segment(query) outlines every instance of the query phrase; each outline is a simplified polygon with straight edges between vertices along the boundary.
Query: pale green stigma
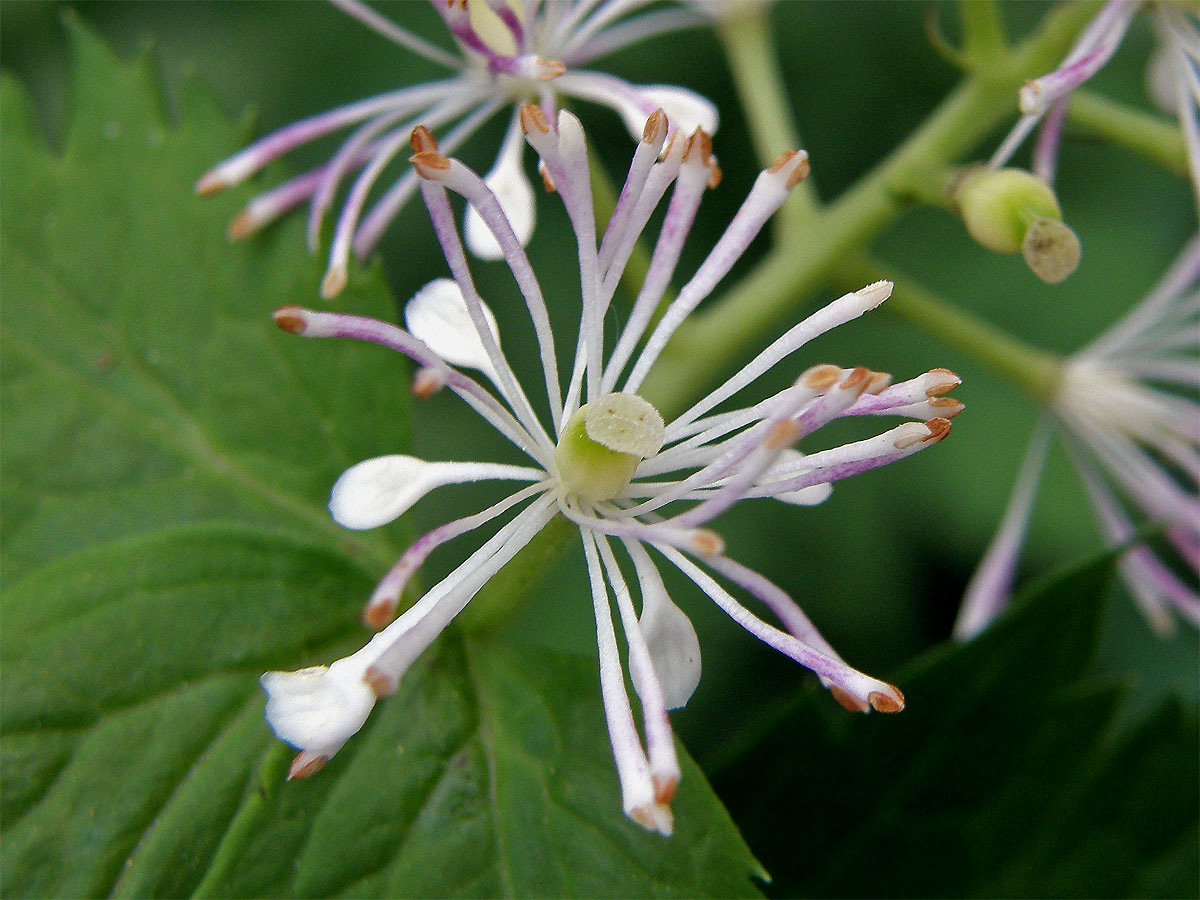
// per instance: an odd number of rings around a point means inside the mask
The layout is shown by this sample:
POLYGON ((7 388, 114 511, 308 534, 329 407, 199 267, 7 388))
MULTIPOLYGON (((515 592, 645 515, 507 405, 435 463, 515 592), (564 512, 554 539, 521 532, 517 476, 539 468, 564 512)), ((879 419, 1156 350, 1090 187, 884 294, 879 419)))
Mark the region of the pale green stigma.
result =
POLYGON ((559 479, 564 491, 587 502, 597 502, 615 497, 627 486, 640 462, 655 455, 661 447, 665 428, 661 415, 647 401, 633 394, 613 393, 603 396, 577 410, 567 421, 561 433, 555 454, 555 462, 559 479))
POLYGON ((1078 267, 1081 251, 1080 243, 1073 230, 1062 221, 1062 213, 1052 187, 1031 173, 1016 169, 990 169, 979 167, 965 173, 955 190, 954 199, 971 236, 982 245, 997 252, 1010 253, 1020 250, 1028 266, 1039 278, 1048 283, 1060 283, 1078 267))

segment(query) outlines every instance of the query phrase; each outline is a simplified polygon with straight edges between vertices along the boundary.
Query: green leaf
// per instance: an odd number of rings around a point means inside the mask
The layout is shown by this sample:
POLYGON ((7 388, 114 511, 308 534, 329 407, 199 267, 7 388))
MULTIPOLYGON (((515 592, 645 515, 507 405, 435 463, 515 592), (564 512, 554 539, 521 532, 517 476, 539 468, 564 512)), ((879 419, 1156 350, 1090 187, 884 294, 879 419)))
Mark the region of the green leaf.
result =
MULTIPOLYGON (((190 192, 197 175, 245 141, 196 84, 184 89, 176 126, 166 123, 151 61, 122 64, 89 32, 71 21, 74 108, 58 155, 41 145, 21 86, 3 81, 4 178, 0 183, 0 252, 4 258, 3 405, 3 566, 0 707, 3 842, 0 891, 6 896, 357 895, 735 896, 755 893, 750 876, 763 874, 700 772, 685 759, 674 839, 648 834, 623 817, 593 661, 448 635, 429 651, 356 739, 314 780, 284 784, 288 753, 268 732, 257 677, 264 670, 327 662, 363 641, 357 610, 397 551, 386 535, 346 533, 324 510, 330 484, 344 468, 360 459, 403 449, 408 442, 407 367, 384 349, 294 338, 275 329, 269 311, 314 296, 320 265, 304 254, 301 222, 292 219, 245 246, 229 247, 223 226, 250 192, 201 201, 190 192)), ((395 310, 377 269, 356 275, 339 306, 388 319, 395 310)))
POLYGON ((938 650, 895 677, 907 696, 906 710, 895 717, 848 718, 831 709, 827 699, 806 690, 743 755, 727 761, 715 782, 723 797, 739 798, 730 807, 775 878, 773 889, 781 896, 1185 896, 1193 893, 1199 872, 1196 840, 1200 809, 1193 789, 1198 776, 1197 712, 1174 700, 1163 704, 1153 716, 1125 729, 1117 723, 1122 690, 1089 674, 1113 559, 1109 558, 1029 592, 1011 613, 970 644, 938 650), (771 838, 770 811, 801 805, 810 812, 785 843, 771 838), (804 743, 805 764, 797 766, 784 750, 804 743))

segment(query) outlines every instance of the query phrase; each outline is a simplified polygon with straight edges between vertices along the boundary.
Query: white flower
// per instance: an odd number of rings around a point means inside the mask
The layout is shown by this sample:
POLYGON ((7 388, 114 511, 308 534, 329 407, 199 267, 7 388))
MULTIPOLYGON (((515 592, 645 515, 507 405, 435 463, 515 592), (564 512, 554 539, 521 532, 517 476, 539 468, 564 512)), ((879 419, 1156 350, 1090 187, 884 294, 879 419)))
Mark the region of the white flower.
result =
POLYGON ((362 722, 370 704, 341 681, 343 671, 357 672, 375 695, 393 691, 408 667, 489 579, 557 515, 578 525, 590 581, 597 628, 602 696, 626 814, 649 829, 671 833, 671 805, 680 773, 667 711, 687 702, 700 678, 700 648, 690 621, 667 594, 657 567, 665 561, 679 570, 749 632, 815 672, 843 705, 855 710, 899 711, 904 699, 895 687, 847 666, 785 592, 727 557, 710 521, 743 498, 772 498, 797 505, 821 502, 833 481, 898 460, 941 440, 962 404, 945 396, 960 380, 941 368, 892 386, 888 376, 862 367, 815 366, 777 394, 741 406, 726 403, 813 338, 880 305, 892 287, 884 281, 843 296, 792 327, 729 380, 669 422, 637 391, 674 330, 720 281, 808 169, 805 153, 788 152, 759 176, 744 204, 707 258, 651 328, 715 164, 706 132, 671 137, 661 109, 648 119, 613 216, 598 243, 584 136, 578 120, 564 110, 552 127, 536 106, 521 109, 521 122, 566 207, 577 241, 582 308, 573 362, 564 394, 542 290, 514 230, 487 182, 458 161, 440 154, 426 129, 412 134, 420 187, 453 277, 427 285, 407 306, 407 330, 375 319, 286 307, 275 314, 281 328, 308 337, 342 337, 381 343, 418 363, 414 386, 420 396, 445 388, 459 396, 530 459, 524 466, 474 462, 428 462, 409 456, 384 456, 353 466, 335 483, 330 508, 337 521, 350 528, 374 527, 396 517, 440 484, 492 479, 514 482, 513 493, 487 509, 440 526, 416 540, 378 584, 363 617, 380 631, 361 651, 323 671, 265 675, 269 720, 279 736, 301 749, 293 775, 306 775, 336 751, 362 722), (473 204, 502 250, 529 309, 543 366, 548 416, 538 414, 502 352, 494 320, 472 282, 447 190, 473 204), (608 348, 602 323, 637 236, 673 185, 649 269, 620 336, 608 348), (436 547, 489 522, 496 531, 480 548, 391 623, 406 581, 436 547), (871 438, 805 455, 789 447, 835 418, 852 415, 894 415, 914 419, 871 438), (639 734, 626 687, 611 609, 614 601, 627 644, 630 677, 641 701, 642 729, 639 734), (771 626, 734 597, 735 589, 761 603, 784 627, 771 626), (477 370, 492 389, 462 370, 477 370))
MULTIPOLYGON (((1053 182, 1068 100, 1072 91, 1087 81, 1107 63, 1124 38, 1133 16, 1145 5, 1139 0, 1108 0, 1086 27, 1057 70, 1026 83, 1019 91, 1021 118, 988 162, 993 169, 1005 165, 1035 126, 1042 123, 1033 153, 1033 172, 1048 184, 1053 182)), ((1200 130, 1197 108, 1200 103, 1200 17, 1194 3, 1154 3, 1152 12, 1159 45, 1151 64, 1151 90, 1160 104, 1176 115, 1184 134, 1193 186, 1200 206, 1200 130)))
MULTIPOLYGON (((1129 510, 1163 527, 1162 544, 1133 543, 1120 559, 1123 579, 1152 626, 1162 634, 1171 630, 1175 614, 1200 625, 1200 600, 1194 587, 1185 583, 1183 572, 1194 580, 1200 570, 1200 408, 1196 396, 1200 375, 1200 236, 1193 238, 1166 276, 1134 309, 1095 342, 1066 361, 1049 410, 1091 499, 1101 531, 1111 547, 1124 547, 1139 534, 1129 510)), ((981 631, 1007 604, 1051 431, 1045 420, 1036 431, 1001 528, 968 587, 954 632, 964 640, 981 631)))
MULTIPOLYGON (((393 23, 358 0, 331 0, 336 6, 399 45, 453 71, 451 77, 401 89, 344 106, 285 127, 221 162, 198 181, 196 190, 204 195, 241 182, 298 146, 352 126, 358 126, 328 163, 298 176, 252 200, 229 228, 232 238, 247 236, 303 202, 309 202, 308 243, 315 252, 323 220, 346 176, 359 169, 336 224, 322 295, 331 298, 344 288, 350 251, 365 259, 417 187, 416 173, 406 172, 367 210, 367 198, 386 167, 407 147, 410 132, 418 123, 440 133, 445 150, 454 150, 500 110, 512 109, 512 120, 491 173, 484 177, 522 244, 527 243, 535 223, 534 194, 523 169, 523 141, 516 110, 522 102, 536 102, 552 117, 562 98, 579 98, 615 109, 637 138, 648 115, 661 107, 685 133, 702 126, 710 135, 717 127, 717 111, 709 101, 684 88, 665 85, 635 85, 614 76, 581 68, 592 60, 650 36, 701 24, 704 18, 691 9, 657 9, 629 18, 652 0, 528 0, 520 4, 504 0, 431 0, 458 49, 458 55, 446 52, 393 23)), ((469 208, 464 229, 469 248, 480 257, 499 259, 503 252, 475 210, 469 208)))

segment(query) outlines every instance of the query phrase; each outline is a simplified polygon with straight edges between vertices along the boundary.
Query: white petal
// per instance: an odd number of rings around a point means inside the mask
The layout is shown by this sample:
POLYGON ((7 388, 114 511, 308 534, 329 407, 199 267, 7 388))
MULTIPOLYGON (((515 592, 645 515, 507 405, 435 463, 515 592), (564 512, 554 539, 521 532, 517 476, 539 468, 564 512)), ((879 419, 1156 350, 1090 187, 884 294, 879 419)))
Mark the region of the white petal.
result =
POLYGON ((401 515, 430 490, 443 485, 464 483, 490 479, 537 482, 544 478, 546 474, 540 469, 485 462, 431 462, 405 455, 390 455, 366 460, 345 471, 332 488, 329 508, 334 520, 345 527, 357 530, 374 528, 392 521, 401 515))
MULTIPOLYGON (((773 498, 790 504, 808 506, 817 505, 825 501, 832 493, 832 483, 820 483, 793 491, 771 494, 773 498)), ((804 454, 799 451, 789 449, 782 452, 779 459, 760 480, 759 484, 768 485, 772 481, 798 474, 805 469, 804 454)))
MULTIPOLYGON (((481 339, 468 311, 466 301, 456 283, 449 279, 436 279, 423 287, 405 306, 405 319, 408 330, 449 364, 477 369, 491 377, 494 371, 481 339)), ((486 305, 482 304, 483 311, 487 326, 498 347, 499 339, 495 319, 486 305)))
MULTIPOLYGON (((521 245, 526 245, 531 237, 535 222, 535 198, 533 190, 525 174, 522 162, 524 145, 523 132, 515 121, 491 172, 484 178, 484 182, 494 194, 521 245)), ((474 254, 482 259, 495 260, 503 258, 503 251, 485 222, 473 206, 468 205, 464 223, 464 236, 467 245, 474 254)))
POLYGON ((642 577, 641 584, 643 607, 639 622, 654 668, 659 680, 667 709, 679 708, 685 705, 699 683, 701 675, 701 659, 699 642, 695 630, 687 616, 672 602, 659 579, 642 577))
POLYGON ((260 682, 267 693, 266 718, 277 736, 294 747, 328 758, 333 756, 349 738, 361 728, 375 703, 376 693, 363 681, 363 667, 352 658, 345 658, 328 667, 318 666, 291 672, 268 672, 261 677, 260 682))
POLYGON ((809 486, 796 491, 785 492, 773 495, 774 499, 795 505, 808 506, 818 505, 822 503, 831 495, 833 487, 831 483, 824 483, 809 486))
MULTIPOLYGON (((646 85, 637 87, 638 92, 644 97, 649 108, 662 108, 670 124, 682 134, 690 134, 698 127, 713 136, 718 128, 718 113, 716 107, 704 97, 690 90, 670 85, 646 85)), ((645 126, 647 117, 642 108, 622 103, 619 110, 634 139, 641 139, 645 126)))
POLYGON ((429 490, 445 482, 439 475, 440 465, 404 455, 391 455, 366 460, 345 471, 333 486, 329 508, 334 519, 344 527, 357 530, 375 528, 392 521, 404 513, 429 490))

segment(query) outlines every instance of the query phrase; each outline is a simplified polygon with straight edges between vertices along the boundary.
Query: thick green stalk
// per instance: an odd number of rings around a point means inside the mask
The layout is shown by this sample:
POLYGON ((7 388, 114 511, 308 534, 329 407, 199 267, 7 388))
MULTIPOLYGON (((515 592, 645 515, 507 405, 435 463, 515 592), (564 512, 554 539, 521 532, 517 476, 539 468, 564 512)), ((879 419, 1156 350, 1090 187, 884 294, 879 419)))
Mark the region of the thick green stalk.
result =
POLYGON ((966 63, 974 69, 990 65, 996 60, 1002 59, 1007 50, 1007 39, 999 6, 996 0, 960 0, 959 7, 963 31, 963 43, 961 55, 966 63))
POLYGON ((1177 125, 1163 118, 1128 106, 1082 89, 1072 92, 1068 105, 1068 121, 1073 125, 1080 126, 1108 143, 1123 147, 1182 177, 1188 174, 1187 151, 1182 131, 1177 125))
MULTIPOLYGON (((743 11, 729 16, 719 24, 718 32, 723 42, 742 109, 750 126, 749 130, 760 166, 767 169, 783 151, 801 149, 801 143, 783 87, 784 83, 770 32, 769 6, 750 2, 743 11)), ((800 231, 818 207, 818 199, 811 183, 803 182, 795 191, 796 196, 779 213, 774 224, 778 239, 784 240, 800 231)))
POLYGON ((681 326, 647 381, 643 392, 666 414, 678 410, 707 386, 703 381, 722 372, 780 319, 830 280, 842 260, 860 250, 905 208, 906 186, 927 175, 934 177, 971 150, 981 138, 1014 113, 1017 91, 1025 78, 1053 68, 1096 9, 1094 3, 1065 6, 1049 14, 1042 27, 1017 48, 1007 62, 970 75, 892 155, 832 204, 811 219, 804 243, 778 246, 714 306, 693 316, 681 326), (706 359, 702 371, 694 365, 697 357, 706 359))

